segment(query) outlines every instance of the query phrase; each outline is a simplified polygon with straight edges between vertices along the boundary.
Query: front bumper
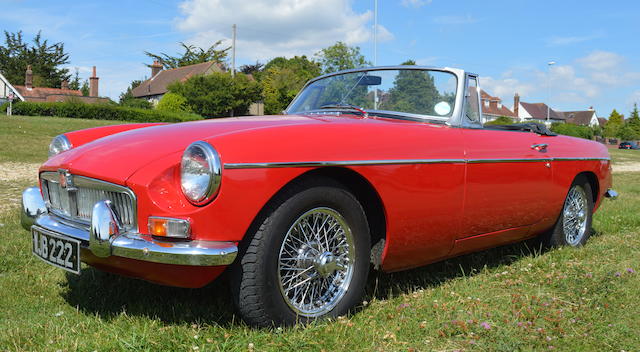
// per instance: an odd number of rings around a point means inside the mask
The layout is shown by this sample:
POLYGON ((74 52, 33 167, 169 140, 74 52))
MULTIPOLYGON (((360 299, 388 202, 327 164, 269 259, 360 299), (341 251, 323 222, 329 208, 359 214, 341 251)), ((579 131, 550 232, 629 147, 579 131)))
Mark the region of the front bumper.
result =
POLYGON ((618 197, 618 193, 614 190, 613 189, 609 189, 605 192, 605 196, 606 198, 615 199, 618 197))
POLYGON ((126 232, 121 233, 117 221, 118 217, 108 201, 101 201, 95 204, 90 228, 84 228, 53 215, 48 212, 39 188, 31 187, 23 191, 22 202, 21 223, 25 229, 30 230, 33 225, 80 241, 83 248, 88 250, 92 255, 101 258, 107 258, 113 256, 156 263, 193 266, 219 266, 232 264, 237 255, 237 245, 233 242, 192 240, 188 241, 163 241, 148 235, 126 232))

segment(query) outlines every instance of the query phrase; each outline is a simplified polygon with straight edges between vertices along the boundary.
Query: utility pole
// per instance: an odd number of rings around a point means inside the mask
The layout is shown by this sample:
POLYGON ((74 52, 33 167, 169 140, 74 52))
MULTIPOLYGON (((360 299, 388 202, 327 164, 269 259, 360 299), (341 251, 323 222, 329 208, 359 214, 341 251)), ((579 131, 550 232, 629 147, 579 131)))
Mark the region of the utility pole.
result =
MULTIPOLYGON (((378 18, 378 0, 374 0, 374 26, 373 30, 374 52, 374 66, 377 66, 377 40, 378 18)), ((378 110, 378 88, 374 86, 374 110, 378 110)))
POLYGON ((235 77, 236 67, 236 34, 237 28, 236 24, 233 24, 232 27, 232 73, 231 71, 232 77, 235 77))
POLYGON ((555 61, 549 61, 548 64, 547 86, 547 112, 546 123, 548 128, 550 125, 550 87, 551 71, 550 73, 551 66, 555 64, 555 61))

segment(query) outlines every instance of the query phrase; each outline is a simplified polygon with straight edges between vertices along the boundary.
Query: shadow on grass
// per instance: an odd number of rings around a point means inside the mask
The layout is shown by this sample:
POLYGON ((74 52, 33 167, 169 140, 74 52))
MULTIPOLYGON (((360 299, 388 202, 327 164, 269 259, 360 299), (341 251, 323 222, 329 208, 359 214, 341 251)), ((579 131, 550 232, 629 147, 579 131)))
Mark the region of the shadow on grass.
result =
POLYGON ((228 280, 223 276, 203 288, 197 289, 189 289, 163 286, 136 279, 127 278, 88 267, 82 270, 81 275, 67 274, 67 281, 62 283, 65 289, 61 295, 69 304, 88 314, 95 315, 107 320, 118 317, 122 314, 129 316, 140 316, 158 320, 170 324, 215 324, 223 326, 232 325, 239 320, 234 313, 232 301, 229 292, 228 280))
MULTIPOLYGON (((129 316, 141 316, 171 324, 215 324, 225 327, 236 325, 241 321, 234 313, 228 282, 225 275, 202 289, 186 289, 162 286, 135 279, 127 278, 86 267, 80 276, 68 274, 63 297, 69 304, 88 314, 95 314, 104 319, 111 319, 124 313, 129 316)), ((364 300, 376 299, 383 300, 417 290, 435 287, 455 278, 474 276, 486 268, 490 269, 503 265, 509 265, 526 257, 533 257, 543 254, 547 251, 536 239, 499 247, 438 262, 424 267, 401 272, 388 274, 371 270, 364 300)))

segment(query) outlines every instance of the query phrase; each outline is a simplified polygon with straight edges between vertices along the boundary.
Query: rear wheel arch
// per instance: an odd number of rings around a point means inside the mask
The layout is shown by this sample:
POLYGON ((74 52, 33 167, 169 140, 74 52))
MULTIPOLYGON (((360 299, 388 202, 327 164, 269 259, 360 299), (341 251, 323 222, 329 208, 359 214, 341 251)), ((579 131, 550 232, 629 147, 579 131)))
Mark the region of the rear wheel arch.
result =
POLYGON ((598 200, 600 192, 599 182, 597 177, 594 172, 589 171, 585 171, 580 173, 574 178, 573 183, 580 178, 584 178, 588 182, 591 187, 591 195, 593 204, 596 204, 598 200))

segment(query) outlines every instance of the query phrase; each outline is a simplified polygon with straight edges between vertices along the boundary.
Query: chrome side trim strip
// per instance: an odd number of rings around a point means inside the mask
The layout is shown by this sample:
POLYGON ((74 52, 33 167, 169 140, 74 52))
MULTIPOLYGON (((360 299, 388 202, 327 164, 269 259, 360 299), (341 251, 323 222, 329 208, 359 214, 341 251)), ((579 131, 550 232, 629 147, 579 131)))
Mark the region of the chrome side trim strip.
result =
POLYGON ((263 168, 313 167, 332 166, 355 166, 378 165, 393 165, 416 164, 465 164, 465 159, 409 159, 407 160, 371 160, 349 161, 323 161, 301 162, 252 163, 225 163, 224 165, 225 169, 240 169, 263 168))
POLYGON ((423 164, 463 164, 492 163, 540 162, 561 161, 567 161, 610 160, 610 158, 595 158, 578 157, 574 158, 548 158, 512 159, 508 158, 500 159, 416 159, 372 160, 358 160, 336 161, 320 161, 298 162, 278 162, 256 163, 224 163, 224 169, 247 169, 270 168, 300 168, 315 167, 338 166, 357 166, 380 165, 400 165, 423 164))

